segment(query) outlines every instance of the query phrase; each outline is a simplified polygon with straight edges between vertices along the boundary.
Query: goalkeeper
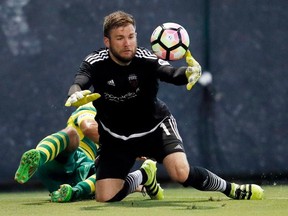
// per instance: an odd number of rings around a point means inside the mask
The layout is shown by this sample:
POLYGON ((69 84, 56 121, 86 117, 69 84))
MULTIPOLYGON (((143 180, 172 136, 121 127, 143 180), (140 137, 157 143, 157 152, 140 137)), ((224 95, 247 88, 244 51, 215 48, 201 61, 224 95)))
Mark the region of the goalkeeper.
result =
POLYGON ((252 184, 239 185, 225 180, 205 168, 192 166, 188 162, 183 143, 178 131, 176 122, 167 105, 157 97, 158 90, 160 81, 177 85, 185 85, 189 91, 201 76, 201 67, 188 50, 186 56, 187 66, 176 68, 169 64, 169 62, 157 59, 155 55, 148 50, 137 45, 136 23, 133 16, 122 11, 117 11, 105 16, 103 26, 103 39, 105 47, 89 54, 83 61, 68 92, 68 99, 65 106, 78 106, 91 100, 96 97, 102 96, 93 102, 97 112, 96 120, 99 124, 99 130, 101 149, 97 171, 96 188, 97 186, 96 201, 103 202, 119 201, 124 198, 140 184, 144 185, 157 196, 161 196, 161 191, 157 187, 155 166, 151 163, 149 167, 150 172, 139 171, 131 178, 127 180, 128 173, 134 163, 135 157, 143 155, 153 158, 158 162, 163 164, 172 180, 178 182, 186 187, 192 187, 204 191, 218 191, 233 199, 262 199, 263 191, 260 186, 252 184), (89 94, 86 90, 93 86, 94 94, 89 94))
MULTIPOLYGON (((15 180, 22 184, 28 181, 36 171, 43 185, 49 190, 52 202, 66 202, 93 198, 95 195, 95 184, 96 178, 94 161, 97 154, 99 136, 98 131, 98 125, 95 120, 96 110, 91 103, 89 103, 80 107, 74 112, 71 115, 67 122, 67 127, 59 132, 50 135, 41 140, 35 149, 28 150, 23 154, 18 168, 15 175, 15 180)), ((138 187, 138 191, 141 191, 142 187, 138 187)))

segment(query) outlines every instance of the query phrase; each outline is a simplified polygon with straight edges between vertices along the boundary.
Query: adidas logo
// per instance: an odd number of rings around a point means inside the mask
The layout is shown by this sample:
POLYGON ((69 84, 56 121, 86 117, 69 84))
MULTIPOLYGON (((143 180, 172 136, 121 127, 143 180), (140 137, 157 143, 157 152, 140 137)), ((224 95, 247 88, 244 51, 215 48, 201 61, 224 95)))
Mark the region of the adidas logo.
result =
POLYGON ((106 83, 111 86, 115 86, 114 80, 110 80, 106 83))

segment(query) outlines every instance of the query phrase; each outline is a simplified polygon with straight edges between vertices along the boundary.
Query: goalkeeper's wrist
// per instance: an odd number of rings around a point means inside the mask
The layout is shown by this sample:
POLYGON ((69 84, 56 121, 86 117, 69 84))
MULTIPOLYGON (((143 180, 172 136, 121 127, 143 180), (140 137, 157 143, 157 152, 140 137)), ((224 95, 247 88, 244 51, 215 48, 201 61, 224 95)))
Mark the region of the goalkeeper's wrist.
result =
POLYGON ((73 84, 70 88, 68 92, 67 98, 68 98, 73 94, 78 91, 81 91, 82 90, 80 86, 77 84, 73 84))

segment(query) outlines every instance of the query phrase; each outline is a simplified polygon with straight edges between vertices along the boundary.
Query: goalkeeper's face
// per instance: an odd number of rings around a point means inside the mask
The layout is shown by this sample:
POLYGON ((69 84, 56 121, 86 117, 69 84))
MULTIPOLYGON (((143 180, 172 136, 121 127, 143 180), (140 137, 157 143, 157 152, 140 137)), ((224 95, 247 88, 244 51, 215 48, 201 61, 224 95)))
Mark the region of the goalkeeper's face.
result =
POLYGON ((115 28, 110 31, 110 33, 109 37, 104 37, 104 43, 107 48, 109 48, 110 56, 115 62, 121 65, 125 65, 129 64, 135 55, 137 47, 137 39, 135 29, 133 25, 129 24, 128 25, 115 28))

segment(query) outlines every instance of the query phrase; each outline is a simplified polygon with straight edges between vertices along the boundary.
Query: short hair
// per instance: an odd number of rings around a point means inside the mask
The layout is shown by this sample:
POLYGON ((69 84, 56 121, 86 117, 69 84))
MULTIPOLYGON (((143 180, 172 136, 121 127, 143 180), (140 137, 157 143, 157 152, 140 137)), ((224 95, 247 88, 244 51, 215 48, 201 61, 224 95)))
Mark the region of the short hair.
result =
POLYGON ((124 12, 122 11, 116 11, 108 15, 104 18, 103 27, 103 32, 104 36, 109 38, 110 32, 113 29, 120 27, 124 27, 130 24, 132 24, 136 29, 136 22, 132 15, 124 12))

